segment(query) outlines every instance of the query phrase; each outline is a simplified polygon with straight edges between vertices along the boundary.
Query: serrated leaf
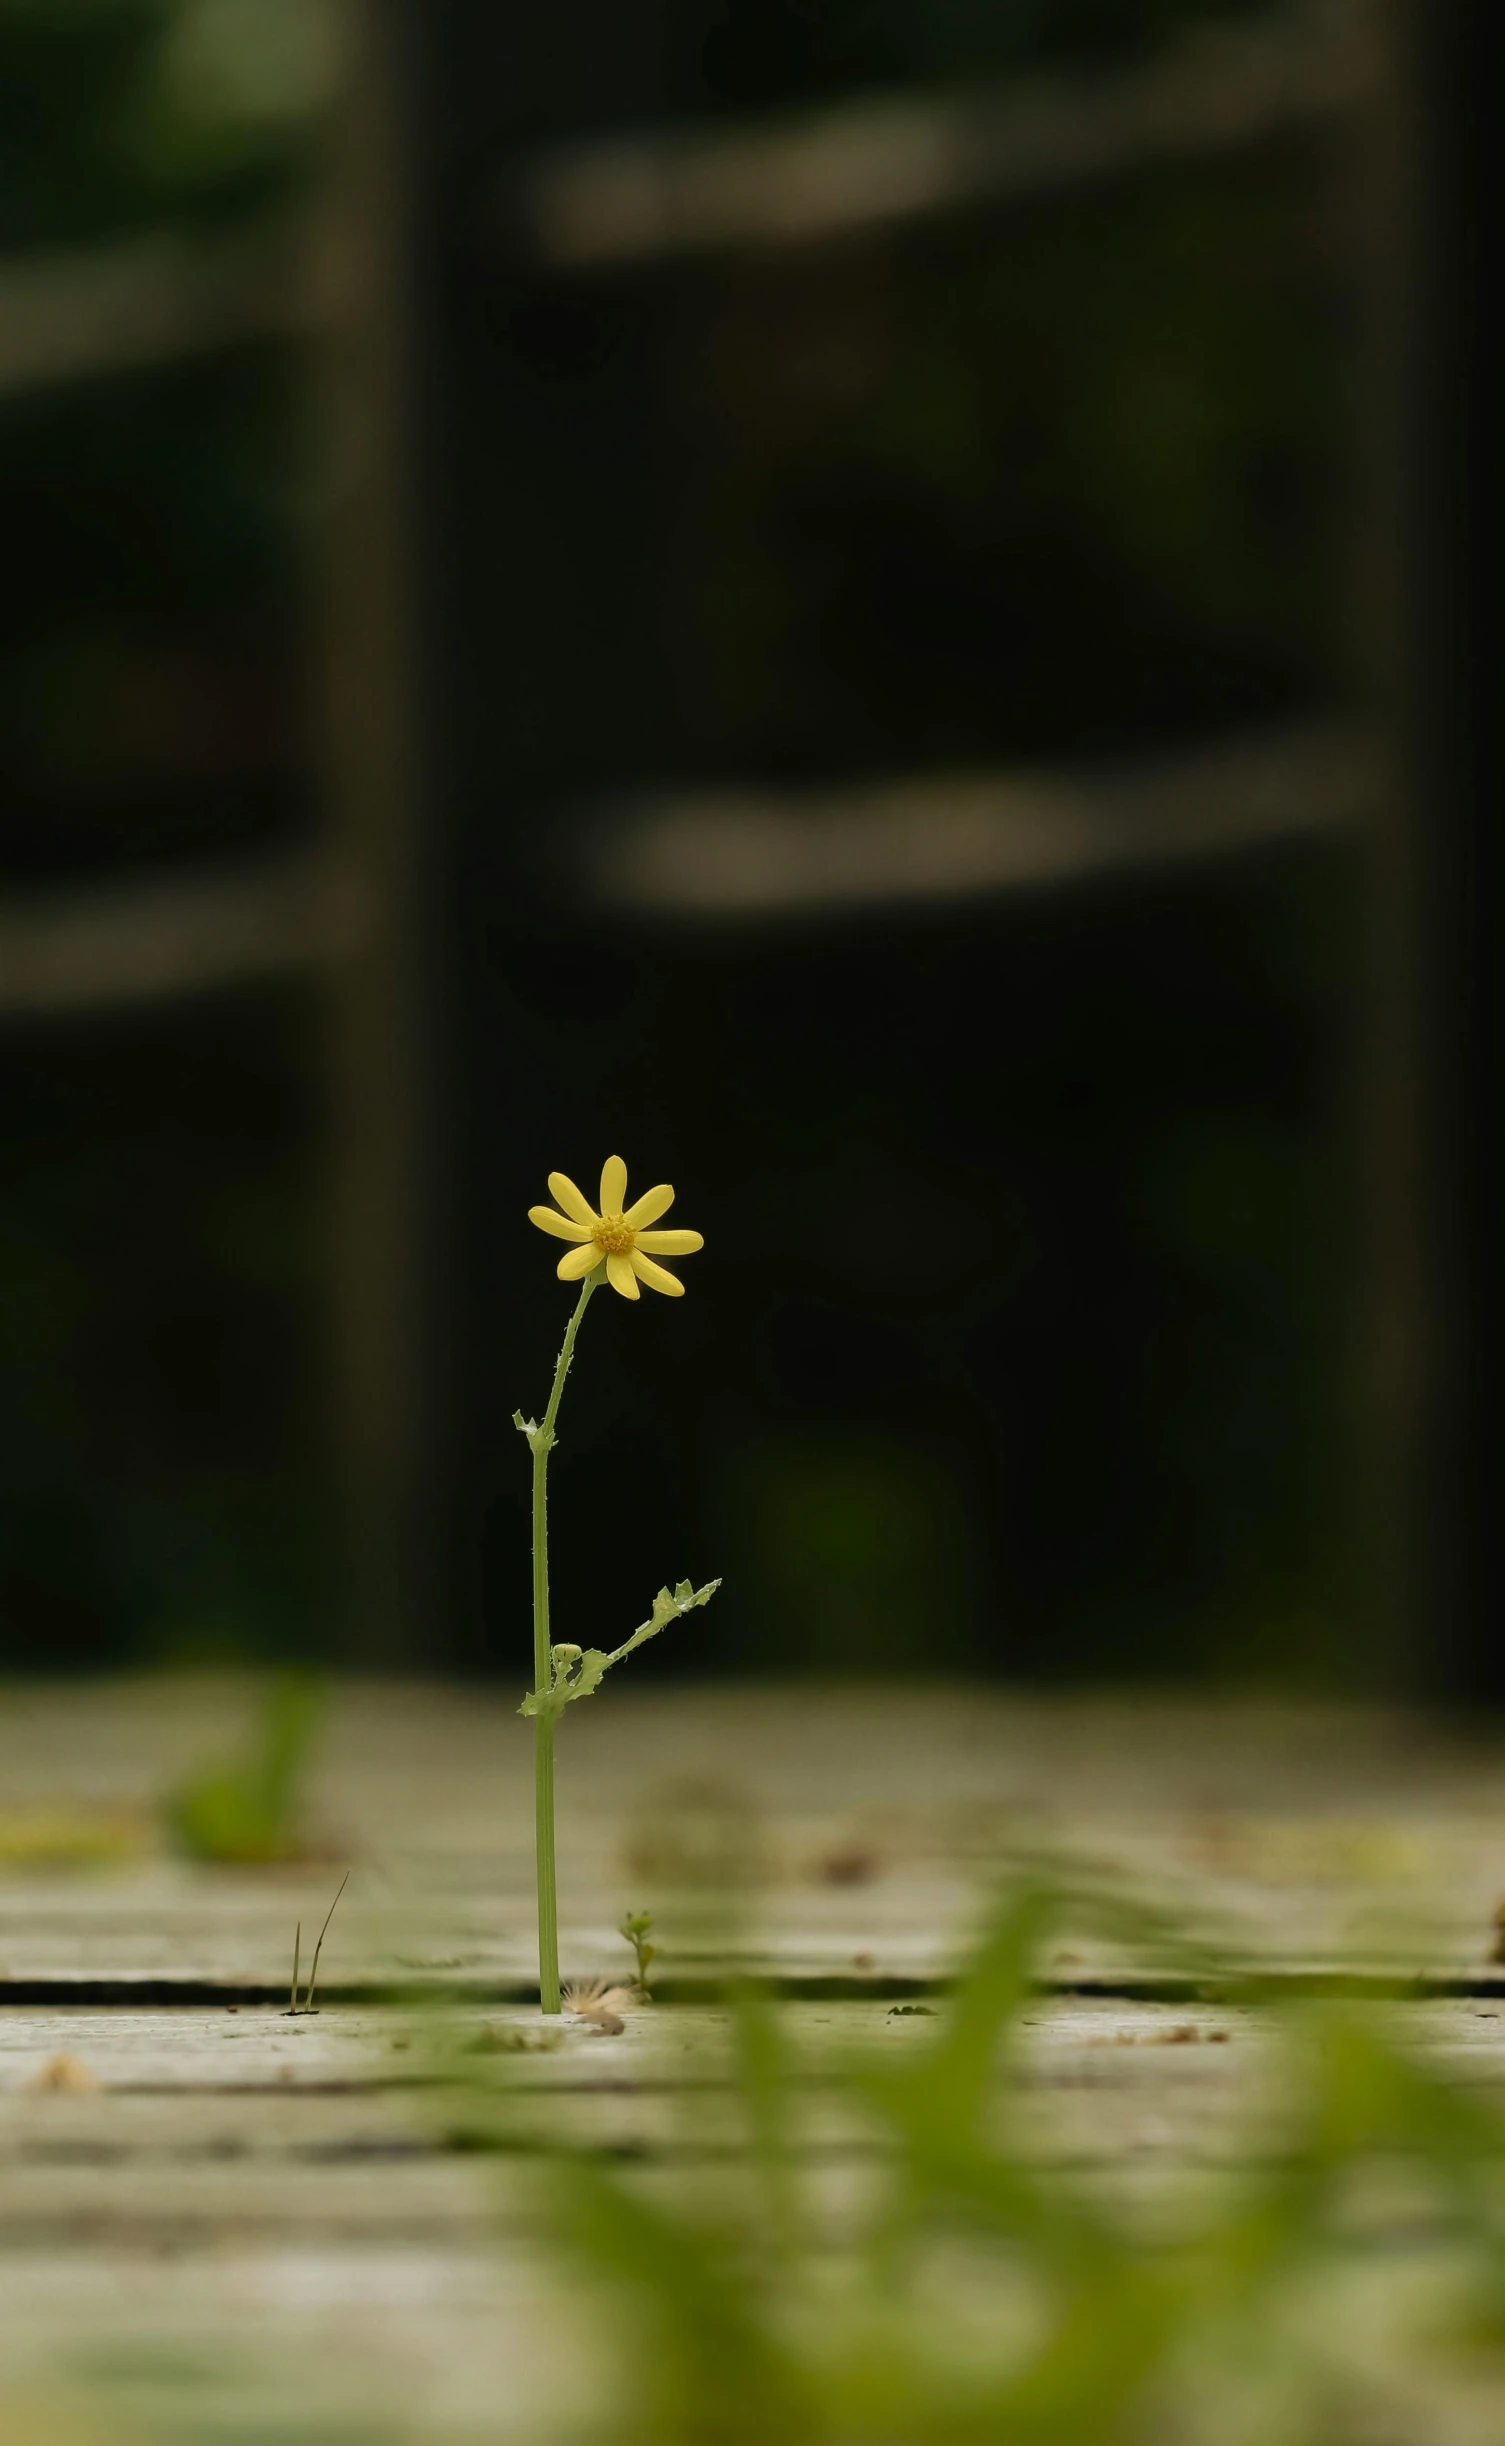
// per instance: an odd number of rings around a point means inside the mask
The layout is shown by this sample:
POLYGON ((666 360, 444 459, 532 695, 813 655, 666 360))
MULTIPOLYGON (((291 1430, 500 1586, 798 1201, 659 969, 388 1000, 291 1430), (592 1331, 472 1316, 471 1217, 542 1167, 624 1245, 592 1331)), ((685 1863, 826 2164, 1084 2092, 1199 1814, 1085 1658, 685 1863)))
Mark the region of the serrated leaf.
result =
POLYGON ((657 1592, 650 1617, 616 1650, 608 1653, 597 1648, 586 1649, 569 1667, 570 1679, 561 1674, 547 1692, 530 1692, 518 1711, 525 1716, 545 1715, 556 1719, 570 1702, 593 1694, 609 1669, 685 1613, 707 1603, 722 1583, 717 1578, 696 1591, 688 1580, 681 1581, 673 1592, 666 1587, 657 1592))

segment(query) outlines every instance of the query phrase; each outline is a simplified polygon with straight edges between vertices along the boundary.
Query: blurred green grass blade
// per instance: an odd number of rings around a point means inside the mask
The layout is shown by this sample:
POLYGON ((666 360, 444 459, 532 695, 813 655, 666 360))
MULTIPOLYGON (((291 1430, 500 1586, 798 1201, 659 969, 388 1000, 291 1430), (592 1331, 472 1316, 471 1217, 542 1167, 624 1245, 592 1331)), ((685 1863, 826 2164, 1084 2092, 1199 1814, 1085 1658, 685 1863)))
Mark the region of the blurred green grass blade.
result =
POLYGON ((746 2111, 754 2161, 759 2172, 768 2209, 773 2249, 786 2255, 797 2248, 802 2231, 794 2141, 794 2110, 798 2093, 796 2076, 789 2054, 785 2024, 766 1992, 752 1982, 741 1982, 732 1991, 732 2012, 735 2073, 746 2111))
POLYGON ((167 1799, 164 1812, 174 1845, 189 1857, 207 1862, 243 1864, 298 1858, 307 1839, 301 1821, 302 1787, 313 1739, 325 1702, 323 1687, 313 1675, 280 1676, 265 1693, 260 1721, 242 1755, 186 1779, 167 1799))
POLYGON ((1044 2343, 1002 2393, 997 2404, 998 2436, 1022 2446, 1087 2446, 1128 2436, 1136 2408, 1197 2315, 1196 2296, 1140 2255, 1124 2251, 1109 2270, 1097 2262, 1067 2297, 1044 2343))
POLYGON ((952 1997, 940 2029, 916 2061, 878 2077, 872 2086, 914 2140, 924 2136, 932 2149, 946 2156, 979 2144, 987 2103, 997 2081, 1001 2053, 1030 1994, 1036 1955, 1056 1920, 1056 1902, 1044 1889, 1031 1887, 1007 1898, 998 1908, 952 1997))
POLYGON ((1031 1885, 1001 1901, 960 1982, 939 2033, 914 2061, 894 2070, 859 2067, 853 2076, 900 2144, 901 2175, 875 2231, 874 2263, 892 2283, 897 2262, 937 2203, 1034 2251, 1045 2265, 1074 2274, 1112 2261, 1119 2247, 1112 2220, 1037 2174, 995 2141, 990 2126, 1006 2116, 1017 2093, 1013 2047, 1023 2008, 1033 1995, 1038 1954, 1058 1923, 1059 1899, 1046 1889, 1031 1885))
POLYGON ((649 2204, 616 2173, 578 2157, 561 2173, 566 2189, 566 2231, 579 2258, 636 2297, 647 2321, 638 2357, 644 2396, 624 2425, 662 2446, 801 2446, 824 2432, 817 2391, 791 2354, 771 2333, 746 2266, 722 2238, 649 2204))

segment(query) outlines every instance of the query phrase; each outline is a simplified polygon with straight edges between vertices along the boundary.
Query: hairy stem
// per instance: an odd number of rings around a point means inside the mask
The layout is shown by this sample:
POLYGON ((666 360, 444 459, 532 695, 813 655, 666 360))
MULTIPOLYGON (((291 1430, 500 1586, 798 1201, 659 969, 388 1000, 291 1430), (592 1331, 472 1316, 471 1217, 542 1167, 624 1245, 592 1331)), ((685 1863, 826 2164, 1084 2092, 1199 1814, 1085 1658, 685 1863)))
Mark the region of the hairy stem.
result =
MULTIPOLYGON (((533 1475, 533 1567, 534 1687, 540 1694, 548 1691, 552 1680, 548 1565, 547 1470, 554 1429, 580 1323, 599 1280, 599 1269, 585 1278, 560 1351, 547 1411, 532 1441, 533 1475)), ((542 2011, 556 2015, 560 2009, 554 1805, 554 1721, 542 1709, 535 1721, 535 1785, 540 1997, 542 2011)))

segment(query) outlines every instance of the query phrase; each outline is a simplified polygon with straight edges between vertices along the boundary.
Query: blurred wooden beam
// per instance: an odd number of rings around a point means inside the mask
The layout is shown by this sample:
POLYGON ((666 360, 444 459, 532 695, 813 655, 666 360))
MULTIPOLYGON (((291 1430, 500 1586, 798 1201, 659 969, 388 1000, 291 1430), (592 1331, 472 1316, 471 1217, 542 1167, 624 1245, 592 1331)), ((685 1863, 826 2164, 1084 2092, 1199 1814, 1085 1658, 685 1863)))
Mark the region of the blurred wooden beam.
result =
POLYGON ((1354 691, 1367 700, 1385 768, 1362 846, 1362 957, 1350 1057, 1357 1168, 1356 1260, 1348 1325, 1349 1583, 1356 1632, 1354 1664, 1372 1692, 1425 1694, 1431 1679, 1423 1552, 1427 1431, 1435 1348, 1425 1183, 1429 1121, 1420 1036, 1412 790, 1406 773, 1408 654, 1403 642, 1404 504, 1408 492, 1405 394, 1414 280, 1410 116, 1392 0, 1333 0, 1365 16, 1376 39, 1379 70, 1375 106, 1336 154, 1332 189, 1336 248, 1352 266, 1355 338, 1349 392, 1354 478, 1350 494, 1348 645, 1354 691))
POLYGON ((332 310, 316 265, 295 233, 282 227, 215 240, 159 234, 96 249, 72 249, 0 263, 0 396, 71 381, 107 376, 268 336, 294 335, 317 327, 332 310))
POLYGON ((1195 863, 1285 840, 1358 833, 1382 788, 1381 762, 1373 735, 1352 723, 1332 722, 1227 743, 1124 770, 1095 773, 1047 770, 922 776, 816 793, 729 792, 638 803, 585 821, 564 855, 579 891, 598 908, 680 919, 771 919, 920 906, 1030 889, 1063 887, 1138 868, 1195 863))
MULTIPOLYGON (((587 823, 569 862, 570 889, 600 908, 689 919, 772 918, 937 902, 1079 882, 1144 865, 1193 863, 1284 839, 1358 831, 1384 787, 1377 738, 1354 725, 1335 723, 1236 743, 1113 775, 1010 773, 925 776, 802 797, 737 792, 640 804, 587 823)), ((54 1017, 155 1003, 302 971, 327 971, 351 1025, 359 998, 361 1048, 373 1054, 403 1006, 389 997, 396 917, 376 899, 402 871, 384 869, 358 824, 336 857, 323 850, 265 859, 233 870, 63 893, 11 894, 0 900, 0 1018, 54 1017), (375 991, 380 1015, 374 1024, 365 997, 375 991)), ((373 1107, 389 1112, 388 1047, 364 1087, 373 1107)), ((382 1121, 382 1178, 398 1159, 382 1121)), ((356 1167, 362 1190, 377 1154, 368 1144, 356 1167)))
POLYGON ((1140 71, 1094 80, 1065 76, 993 95, 866 100, 801 120, 606 139, 560 149, 510 173, 497 192, 497 220, 524 255, 542 267, 571 271, 728 248, 801 244, 989 202, 1023 201, 1126 175, 1159 163, 1240 150, 1353 113, 1374 90, 1374 63, 1361 28, 1319 12, 1294 22, 1201 30, 1140 71))
POLYGON ((322 854, 304 853, 266 860, 237 870, 58 894, 9 894, 0 899, 0 1020, 63 1017, 152 1004, 320 967, 352 954, 361 932, 360 898, 353 877, 322 854))
POLYGON ((1374 1061, 1389 1081, 1381 1185, 1387 1271, 1379 1287, 1404 1366, 1392 1479, 1404 1477, 1413 1535, 1395 1567, 1405 1573, 1412 1673, 1434 1693, 1466 1705, 1505 1703, 1505 1572, 1497 1457, 1505 1430, 1505 1205, 1497 1143, 1505 1092, 1505 740, 1498 666, 1502 600, 1502 374, 1496 338, 1502 250, 1498 230, 1498 13, 1489 0, 1387 0, 1394 49, 1390 101, 1395 168, 1390 239, 1387 554, 1377 678, 1395 712, 1402 784, 1377 845, 1377 946, 1373 998, 1374 1061))
POLYGON ((426 682, 431 666, 422 569, 422 0, 352 0, 347 88, 339 114, 317 242, 336 302, 321 339, 330 506, 321 533, 327 797, 334 850, 354 879, 366 922, 331 977, 331 1239, 333 1433, 343 1485, 352 1652, 373 1666, 421 1656, 442 1606, 441 1347, 435 1220, 444 1167, 436 1142, 437 1078, 435 981, 442 968, 440 923, 434 911, 434 836, 426 682))

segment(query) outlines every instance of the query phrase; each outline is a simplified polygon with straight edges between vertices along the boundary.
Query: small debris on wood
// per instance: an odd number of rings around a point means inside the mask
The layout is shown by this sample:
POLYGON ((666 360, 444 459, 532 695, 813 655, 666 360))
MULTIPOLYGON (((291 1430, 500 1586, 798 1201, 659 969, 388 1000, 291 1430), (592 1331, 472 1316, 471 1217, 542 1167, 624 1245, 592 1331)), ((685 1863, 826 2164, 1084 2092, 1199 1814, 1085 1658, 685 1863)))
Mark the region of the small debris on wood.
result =
POLYGON ((90 2067, 77 2057, 65 2052, 52 2057, 40 2068, 27 2085, 31 2092, 41 2094, 92 2095, 101 2092, 102 2083, 90 2067))
POLYGON ((883 1862, 876 1850, 865 1844, 851 1843, 836 1846, 820 1857, 816 1864, 816 1872, 820 1882, 843 1887, 862 1885, 872 1882, 882 1874, 883 1862))
POLYGON ((599 2035, 620 2035, 625 2028, 622 2012, 631 2008, 639 2001, 634 1988, 597 1979, 593 1981, 566 1986, 561 2000, 565 2012, 588 2025, 599 2035))
POLYGON ((1110 2033, 1099 2033, 1088 2036, 1083 2043, 1089 2046, 1127 2046, 1221 2044, 1228 2043, 1231 2034, 1225 2027, 1205 2030, 1193 2023, 1179 2023, 1143 2030, 1118 2029, 1110 2033))
POLYGON ((871 1951, 864 1950, 856 1952, 852 1958, 854 1968, 864 1974, 874 1972, 877 1967, 877 1958, 871 1951))
MULTIPOLYGON (((563 2034, 556 2026, 484 2025, 469 2043, 467 2051, 478 2054, 499 2053, 527 2054, 553 2052, 561 2045, 563 2034)), ((405 2048, 411 2043, 405 2039, 393 2041, 395 2047, 405 2048)))

